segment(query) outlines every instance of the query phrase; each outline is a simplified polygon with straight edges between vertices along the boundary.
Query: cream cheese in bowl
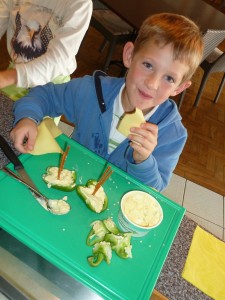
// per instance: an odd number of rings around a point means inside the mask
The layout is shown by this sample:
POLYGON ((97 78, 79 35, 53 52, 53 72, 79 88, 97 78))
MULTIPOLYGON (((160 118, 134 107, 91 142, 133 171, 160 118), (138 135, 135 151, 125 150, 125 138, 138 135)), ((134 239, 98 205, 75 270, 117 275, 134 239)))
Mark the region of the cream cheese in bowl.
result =
POLYGON ((121 208, 119 214, 119 224, 123 230, 133 232, 133 236, 142 236, 148 233, 150 229, 154 228, 160 224, 163 218, 163 212, 161 207, 157 200, 154 197, 147 193, 142 191, 132 191, 125 194, 121 200, 121 208))

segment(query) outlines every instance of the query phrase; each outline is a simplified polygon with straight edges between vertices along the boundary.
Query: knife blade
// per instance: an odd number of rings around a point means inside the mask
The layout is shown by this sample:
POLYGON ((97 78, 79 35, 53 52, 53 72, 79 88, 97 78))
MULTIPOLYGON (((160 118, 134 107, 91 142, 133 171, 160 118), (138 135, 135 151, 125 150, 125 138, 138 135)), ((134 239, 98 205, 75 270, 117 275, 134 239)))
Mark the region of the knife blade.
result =
POLYGON ((25 182, 36 190, 37 190, 37 188, 36 186, 33 182, 30 177, 25 170, 23 165, 21 161, 19 159, 16 154, 5 139, 1 134, 0 136, 0 147, 4 153, 10 161, 14 166, 14 168, 18 173, 23 181, 25 182))
POLYGON ((26 182, 24 181, 12 171, 8 168, 6 167, 4 167, 0 170, 2 171, 8 175, 19 181, 21 183, 28 187, 30 190, 34 195, 35 196, 42 199, 42 201, 43 199, 46 205, 46 207, 50 212, 51 210, 51 206, 49 204, 49 199, 45 196, 39 191, 36 189, 35 189, 26 182))

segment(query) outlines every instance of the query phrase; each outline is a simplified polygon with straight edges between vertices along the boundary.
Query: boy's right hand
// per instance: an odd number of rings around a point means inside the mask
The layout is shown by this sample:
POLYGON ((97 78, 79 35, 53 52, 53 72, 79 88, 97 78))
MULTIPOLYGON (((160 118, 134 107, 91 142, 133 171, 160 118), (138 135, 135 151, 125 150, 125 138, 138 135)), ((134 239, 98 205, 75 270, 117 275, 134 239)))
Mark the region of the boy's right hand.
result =
POLYGON ((24 153, 28 153, 28 152, 33 150, 38 132, 38 127, 35 121, 32 120, 28 118, 23 118, 25 119, 21 119, 16 125, 15 128, 11 131, 10 136, 13 142, 15 147, 19 152, 24 153))

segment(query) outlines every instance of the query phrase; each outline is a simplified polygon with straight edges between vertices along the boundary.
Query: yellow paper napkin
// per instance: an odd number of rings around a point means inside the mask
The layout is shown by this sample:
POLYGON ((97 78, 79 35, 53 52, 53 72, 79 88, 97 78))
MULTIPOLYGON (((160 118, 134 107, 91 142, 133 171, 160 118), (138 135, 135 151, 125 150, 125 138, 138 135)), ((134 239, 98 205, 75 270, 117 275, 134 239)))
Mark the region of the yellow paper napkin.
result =
POLYGON ((212 235, 197 226, 194 234, 192 242, 185 265, 182 275, 182 277, 188 281, 206 294, 214 299, 219 300, 225 300, 225 243, 216 238, 212 235))
POLYGON ((50 153, 63 153, 63 151, 56 141, 55 138, 61 134, 62 134, 61 130, 58 128, 54 122, 54 120, 48 117, 49 118, 46 118, 39 124, 38 129, 38 135, 35 144, 34 148, 32 151, 28 152, 33 155, 38 155, 50 153))

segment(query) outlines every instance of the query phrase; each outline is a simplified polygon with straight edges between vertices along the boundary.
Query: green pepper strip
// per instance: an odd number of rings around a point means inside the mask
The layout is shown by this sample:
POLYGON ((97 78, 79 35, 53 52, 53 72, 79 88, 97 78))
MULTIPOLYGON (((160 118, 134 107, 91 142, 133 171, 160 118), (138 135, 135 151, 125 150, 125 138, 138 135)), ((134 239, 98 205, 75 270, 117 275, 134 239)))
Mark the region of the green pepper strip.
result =
POLYGON ((114 234, 116 234, 120 233, 120 230, 119 229, 111 218, 110 218, 103 220, 103 222, 105 226, 108 230, 110 232, 114 234))
POLYGON ((103 222, 99 220, 98 219, 98 224, 100 224, 97 228, 97 230, 95 226, 94 225, 96 224, 93 224, 93 226, 88 235, 86 240, 86 244, 89 246, 91 246, 99 242, 104 240, 105 234, 109 232, 108 231, 103 222))
POLYGON ((88 257, 88 261, 91 266, 95 267, 99 265, 104 259, 104 254, 99 252, 98 255, 88 257))
POLYGON ((104 260, 108 263, 106 264, 110 264, 111 259, 112 255, 112 250, 110 244, 111 243, 103 242, 99 242, 101 243, 96 243, 93 249, 93 256, 88 257, 88 261, 91 266, 98 266, 104 258, 104 260))
POLYGON ((114 250, 119 257, 124 258, 128 258, 130 257, 126 250, 126 248, 127 248, 131 247, 130 242, 130 238, 131 240, 132 233, 127 233, 114 235, 113 233, 109 233, 105 235, 105 241, 110 243, 111 245, 112 250, 114 250))

